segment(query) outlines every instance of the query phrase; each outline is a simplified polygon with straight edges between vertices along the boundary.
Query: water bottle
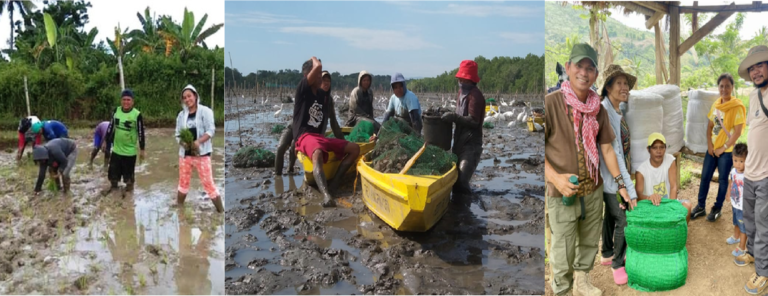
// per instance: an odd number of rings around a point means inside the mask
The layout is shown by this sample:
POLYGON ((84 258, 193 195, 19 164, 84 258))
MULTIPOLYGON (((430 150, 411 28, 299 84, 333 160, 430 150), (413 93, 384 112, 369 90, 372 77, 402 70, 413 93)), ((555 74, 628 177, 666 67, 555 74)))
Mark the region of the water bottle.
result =
MULTIPOLYGON (((562 197, 562 201, 563 205, 568 206, 573 205, 574 202, 576 198, 575 192, 573 196, 564 196, 562 197)), ((579 185, 578 178, 577 176, 573 175, 569 177, 569 182, 575 185, 579 185)))

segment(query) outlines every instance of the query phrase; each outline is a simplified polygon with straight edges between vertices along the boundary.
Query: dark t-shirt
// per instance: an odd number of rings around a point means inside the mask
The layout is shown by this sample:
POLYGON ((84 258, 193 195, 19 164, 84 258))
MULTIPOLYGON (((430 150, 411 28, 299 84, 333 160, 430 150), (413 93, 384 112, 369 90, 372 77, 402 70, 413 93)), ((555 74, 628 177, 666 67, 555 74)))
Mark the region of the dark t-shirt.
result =
POLYGON ((297 88, 295 96, 295 102, 293 120, 294 138, 298 139, 303 133, 307 132, 321 134, 323 130, 322 123, 326 122, 330 109, 330 104, 325 103, 327 96, 323 90, 319 88, 313 93, 306 77, 303 77, 297 88))

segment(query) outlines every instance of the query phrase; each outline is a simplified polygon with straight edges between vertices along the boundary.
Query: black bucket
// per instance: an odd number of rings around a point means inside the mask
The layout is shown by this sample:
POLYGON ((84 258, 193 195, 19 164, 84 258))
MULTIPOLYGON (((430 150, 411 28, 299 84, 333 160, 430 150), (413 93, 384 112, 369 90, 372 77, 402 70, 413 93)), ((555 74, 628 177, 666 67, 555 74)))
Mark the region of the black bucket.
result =
POLYGON ((422 120, 423 125, 422 134, 425 141, 430 144, 441 148, 445 150, 451 150, 453 124, 442 120, 440 116, 429 116, 423 115, 422 120))

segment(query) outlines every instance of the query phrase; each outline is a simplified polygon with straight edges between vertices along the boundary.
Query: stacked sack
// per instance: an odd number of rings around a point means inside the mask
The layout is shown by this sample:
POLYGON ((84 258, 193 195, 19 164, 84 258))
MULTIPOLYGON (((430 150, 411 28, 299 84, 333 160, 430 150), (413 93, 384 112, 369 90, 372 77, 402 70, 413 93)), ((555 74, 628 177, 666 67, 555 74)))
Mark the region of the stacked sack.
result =
POLYGON ((630 139, 631 173, 635 173, 637 167, 639 167, 644 161, 648 160, 650 156, 647 150, 647 139, 651 133, 662 131, 663 125, 663 110, 662 103, 664 99, 661 95, 643 91, 634 90, 630 92, 629 103, 625 115, 625 119, 630 131, 630 139))
POLYGON ((708 142, 710 138, 707 132, 709 121, 707 116, 714 102, 720 97, 718 92, 698 90, 691 90, 688 95, 689 99, 688 101, 685 146, 695 153, 706 153, 708 148, 708 142))
POLYGON ((684 119, 682 104, 682 99, 678 85, 654 85, 641 91, 658 94, 663 97, 662 109, 663 109, 663 126, 661 132, 666 137, 669 152, 674 153, 680 151, 685 144, 684 139, 684 129, 683 125, 684 119))
POLYGON ((650 200, 640 200, 632 211, 627 211, 627 226, 625 230, 625 237, 627 244, 626 262, 625 267, 628 277, 628 285, 635 290, 646 292, 666 291, 675 289, 684 285, 687 277, 688 265, 688 253, 686 248, 687 234, 686 216, 688 212, 686 208, 676 200, 662 199, 659 206, 654 206, 650 200))

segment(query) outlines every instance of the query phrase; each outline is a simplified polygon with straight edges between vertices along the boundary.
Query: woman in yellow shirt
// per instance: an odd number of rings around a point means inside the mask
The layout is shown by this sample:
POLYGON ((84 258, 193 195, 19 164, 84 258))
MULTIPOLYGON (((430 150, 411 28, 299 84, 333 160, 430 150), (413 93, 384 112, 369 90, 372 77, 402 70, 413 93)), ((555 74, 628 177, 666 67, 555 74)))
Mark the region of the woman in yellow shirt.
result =
POLYGON ((731 96, 734 82, 733 77, 727 73, 723 73, 717 80, 719 91, 721 97, 713 104, 708 114, 709 122, 707 134, 711 135, 711 139, 708 143, 708 149, 703 165, 698 197, 698 204, 691 214, 692 219, 706 215, 705 207, 710 185, 715 169, 719 172, 719 187, 715 203, 707 217, 708 221, 713 222, 720 217, 721 208, 728 189, 728 173, 732 168, 733 164, 731 152, 742 132, 746 121, 746 110, 740 99, 731 96))

